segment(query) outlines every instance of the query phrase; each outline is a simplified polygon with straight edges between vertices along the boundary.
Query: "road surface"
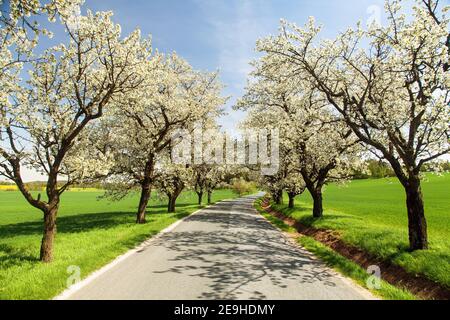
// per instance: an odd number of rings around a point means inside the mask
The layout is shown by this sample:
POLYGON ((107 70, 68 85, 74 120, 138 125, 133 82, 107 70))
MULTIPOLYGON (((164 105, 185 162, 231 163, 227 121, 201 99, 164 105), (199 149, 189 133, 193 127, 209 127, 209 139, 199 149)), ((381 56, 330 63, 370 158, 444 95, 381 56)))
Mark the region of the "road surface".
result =
POLYGON ((201 299, 284 299, 297 300, 358 299, 373 299, 370 293, 326 267, 309 253, 295 245, 256 212, 252 205, 257 196, 225 201, 202 210, 179 223, 173 230, 157 237, 149 242, 143 247, 96 277, 74 292, 69 292, 68 299, 92 299, 96 300, 123 299, 150 300, 157 299, 192 300, 201 299))

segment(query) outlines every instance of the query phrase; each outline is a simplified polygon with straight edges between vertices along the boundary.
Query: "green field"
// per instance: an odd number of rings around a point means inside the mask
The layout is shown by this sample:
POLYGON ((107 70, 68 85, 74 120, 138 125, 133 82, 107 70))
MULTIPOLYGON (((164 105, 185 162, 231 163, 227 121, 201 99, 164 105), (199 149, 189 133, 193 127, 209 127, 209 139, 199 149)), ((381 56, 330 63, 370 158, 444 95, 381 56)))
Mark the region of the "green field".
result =
MULTIPOLYGON (((50 299, 65 289, 69 274, 67 270, 68 266, 79 266, 82 278, 111 261, 116 257, 180 219, 199 209, 196 195, 192 192, 183 192, 178 201, 177 214, 167 214, 165 200, 155 197, 151 201, 147 219, 148 223, 144 225, 135 225, 135 213, 138 201, 137 195, 129 197, 119 202, 112 203, 106 200, 97 200, 104 192, 67 192, 63 195, 61 207, 58 217, 58 233, 56 237, 54 250, 55 260, 50 264, 44 264, 38 261, 40 241, 42 234, 42 216, 40 212, 30 207, 17 191, 0 191, 0 299, 50 299)), ((218 190, 213 195, 213 202, 235 197, 230 190, 218 190)))
POLYGON ((341 234, 344 240, 384 259, 389 260, 403 267, 411 273, 419 273, 450 288, 450 173, 443 176, 427 175, 423 182, 423 189, 430 244, 430 250, 410 253, 408 247, 407 217, 404 191, 396 179, 364 180, 353 181, 343 186, 331 184, 324 188, 324 218, 317 220, 312 219, 312 200, 307 192, 297 198, 295 209, 287 209, 287 197, 284 205, 275 206, 276 209, 306 224, 319 228, 338 230, 341 234))

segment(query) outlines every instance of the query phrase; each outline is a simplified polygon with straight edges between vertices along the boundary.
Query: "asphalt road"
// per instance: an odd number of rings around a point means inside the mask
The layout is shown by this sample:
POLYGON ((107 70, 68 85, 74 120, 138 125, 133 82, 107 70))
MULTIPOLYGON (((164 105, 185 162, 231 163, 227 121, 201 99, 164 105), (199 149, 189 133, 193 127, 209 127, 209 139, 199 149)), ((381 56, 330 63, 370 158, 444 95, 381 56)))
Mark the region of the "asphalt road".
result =
POLYGON ((150 241, 142 248, 107 270, 68 296, 67 299, 92 299, 96 300, 123 299, 163 299, 185 300, 208 299, 262 299, 319 300, 333 299, 360 300, 373 298, 370 293, 326 267, 307 252, 295 245, 256 212, 252 206, 255 196, 221 202, 185 219, 172 230, 150 241))

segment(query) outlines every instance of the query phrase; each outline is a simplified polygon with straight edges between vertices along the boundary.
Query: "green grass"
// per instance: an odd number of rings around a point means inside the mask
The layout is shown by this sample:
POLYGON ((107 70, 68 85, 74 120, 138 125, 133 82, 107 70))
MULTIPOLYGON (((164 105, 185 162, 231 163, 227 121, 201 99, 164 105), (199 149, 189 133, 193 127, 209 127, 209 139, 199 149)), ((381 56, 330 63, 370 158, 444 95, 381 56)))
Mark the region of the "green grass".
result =
MULTIPOLYGON (((165 201, 154 197, 151 201, 147 217, 148 223, 144 225, 135 225, 135 213, 138 201, 137 194, 117 203, 97 199, 103 192, 67 192, 63 196, 57 223, 58 231, 55 241, 54 260, 51 264, 44 264, 38 261, 40 241, 42 236, 42 214, 29 206, 18 192, 4 190, 0 195, 1 212, 0 217, 0 299, 50 299, 67 288, 66 281, 70 274, 66 271, 69 266, 80 266, 82 279, 118 256, 180 219, 199 209, 196 196, 193 192, 183 192, 177 203, 177 213, 167 215, 165 201)), ((228 190, 218 190, 213 195, 213 201, 236 197, 228 190)))
MULTIPOLYGON (((381 281, 379 289, 370 289, 367 285, 367 281, 370 276, 362 267, 350 260, 335 252, 335 251, 310 237, 302 236, 298 238, 299 244, 324 262, 330 267, 338 271, 342 274, 352 279, 357 283, 370 291, 375 295, 386 300, 412 300, 416 299, 414 295, 406 291, 391 285, 385 281, 381 281)), ((286 224, 281 220, 265 212, 261 207, 261 202, 257 201, 255 204, 256 209, 270 222, 275 226, 284 232, 291 233, 297 233, 297 231, 292 227, 286 224)))
POLYGON ((396 179, 364 180, 353 181, 344 186, 332 185, 327 186, 324 191, 324 219, 312 219, 312 201, 310 196, 307 192, 297 198, 295 209, 288 209, 287 205, 275 206, 277 210, 306 224, 318 228, 338 230, 345 242, 355 245, 377 256, 401 266, 411 273, 423 274, 427 277, 450 288, 450 173, 443 176, 428 175, 423 182, 423 189, 429 237, 430 249, 425 251, 408 252, 408 242, 407 217, 404 191, 396 179))

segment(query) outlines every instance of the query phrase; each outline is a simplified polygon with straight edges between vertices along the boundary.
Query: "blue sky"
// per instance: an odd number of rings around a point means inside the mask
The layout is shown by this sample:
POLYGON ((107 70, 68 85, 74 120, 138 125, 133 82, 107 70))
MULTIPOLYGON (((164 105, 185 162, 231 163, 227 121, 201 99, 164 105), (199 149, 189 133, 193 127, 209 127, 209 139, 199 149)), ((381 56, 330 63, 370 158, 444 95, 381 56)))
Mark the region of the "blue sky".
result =
POLYGON ((383 0, 183 0, 86 0, 84 7, 94 11, 103 10, 113 10, 115 17, 115 21, 121 24, 124 34, 139 26, 143 34, 152 34, 154 46, 164 52, 175 51, 190 62, 195 68, 212 71, 217 69, 221 70, 221 78, 226 87, 224 94, 231 97, 227 107, 228 114, 219 121, 229 131, 234 130, 236 123, 243 118, 243 113, 231 111, 231 107, 239 96, 243 94, 246 82, 247 75, 250 70, 248 63, 257 56, 254 50, 256 40, 270 34, 276 34, 281 17, 299 24, 305 23, 309 16, 315 16, 317 21, 324 24, 324 36, 331 37, 360 20, 365 22, 378 12, 383 16, 383 0))

